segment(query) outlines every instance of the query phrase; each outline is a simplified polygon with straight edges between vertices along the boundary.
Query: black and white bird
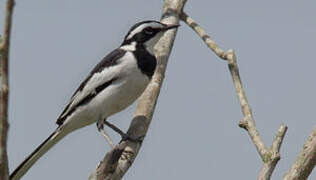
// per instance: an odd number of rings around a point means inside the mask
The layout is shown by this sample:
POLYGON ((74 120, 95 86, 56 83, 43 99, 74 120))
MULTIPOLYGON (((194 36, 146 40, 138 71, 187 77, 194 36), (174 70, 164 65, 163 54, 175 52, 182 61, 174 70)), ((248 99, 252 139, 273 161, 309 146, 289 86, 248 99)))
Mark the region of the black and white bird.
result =
POLYGON ((167 30, 176 28, 180 25, 169 25, 163 24, 157 21, 144 21, 138 23, 131 27, 120 47, 116 49, 104 57, 94 68, 87 77, 81 84, 70 99, 66 107, 57 120, 57 129, 41 144, 16 168, 10 176, 10 180, 17 180, 21 178, 35 162, 59 141, 68 134, 73 131, 96 122, 100 123, 101 121, 114 114, 121 111, 133 103, 144 91, 154 74, 157 62, 153 50, 155 45, 161 37, 167 30))

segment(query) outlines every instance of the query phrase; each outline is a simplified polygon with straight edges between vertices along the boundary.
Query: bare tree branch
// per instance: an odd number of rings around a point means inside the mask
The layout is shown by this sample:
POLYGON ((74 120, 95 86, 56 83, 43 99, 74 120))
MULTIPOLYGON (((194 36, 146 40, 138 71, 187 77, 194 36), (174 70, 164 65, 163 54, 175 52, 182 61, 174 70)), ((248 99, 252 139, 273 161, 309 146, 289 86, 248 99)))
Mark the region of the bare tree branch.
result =
POLYGON ((0 44, 0 53, 1 81, 0 104, 0 179, 4 180, 8 180, 9 178, 8 172, 7 145, 8 121, 8 104, 9 84, 8 82, 9 76, 8 72, 9 68, 8 66, 9 62, 9 58, 10 38, 12 21, 12 17, 14 4, 14 0, 6 0, 6 10, 5 23, 3 37, 0 44))
POLYGON ((210 36, 206 34, 205 30, 200 26, 190 17, 184 12, 182 12, 182 14, 180 16, 181 20, 183 21, 197 33, 200 37, 213 52, 219 57, 224 60, 227 60, 226 53, 213 41, 210 36))
MULTIPOLYGON (((166 32, 160 40, 155 48, 158 64, 154 75, 149 85, 138 101, 136 109, 134 113, 134 117, 128 130, 127 134, 134 139, 143 139, 146 134, 152 118, 163 81, 169 56, 171 51, 177 30, 171 30, 166 32)), ((90 175, 89 179, 92 180, 98 179, 99 180, 118 180, 122 178, 134 161, 141 146, 142 141, 134 142, 128 140, 119 142, 114 149, 107 153, 103 161, 99 165, 95 171, 90 175)), ((187 0, 165 0, 164 3, 163 12, 161 22, 167 24, 179 24, 179 16, 187 0)))
POLYGON ((270 148, 271 155, 271 159, 268 161, 264 162, 264 163, 259 174, 258 179, 263 179, 261 180, 270 179, 273 172, 275 168, 277 163, 280 159, 280 148, 284 137, 287 130, 287 127, 283 124, 281 124, 276 134, 276 136, 270 148))
MULTIPOLYGON (((3 40, 0 34, 0 48, 1 48, 2 45, 1 45, 3 42, 3 40)), ((0 77, 1 79, 1 75, 2 71, 1 68, 2 70, 1 66, 2 68, 2 63, 0 62, 0 77)), ((0 61, 3 61, 2 60, 2 54, 0 49, 0 51, 0 61)))
POLYGON ((256 128, 255 123, 250 106, 243 88, 239 73, 238 65, 237 65, 235 52, 233 50, 229 50, 225 52, 209 37, 201 26, 200 26, 191 18, 184 12, 181 15, 181 19, 197 33, 211 50, 220 58, 228 61, 228 65, 236 91, 241 107, 243 115, 244 115, 243 119, 239 122, 239 126, 247 131, 261 158, 264 163, 264 166, 261 171, 258 177, 259 180, 266 180, 270 179, 272 173, 277 163, 280 158, 279 151, 282 141, 286 132, 287 127, 282 124, 279 129, 276 137, 270 149, 265 145, 256 128))
POLYGON ((286 180, 306 180, 312 171, 316 164, 316 128, 315 126, 311 134, 303 147, 302 151, 301 151, 296 160, 290 169, 286 174, 283 179, 286 180))

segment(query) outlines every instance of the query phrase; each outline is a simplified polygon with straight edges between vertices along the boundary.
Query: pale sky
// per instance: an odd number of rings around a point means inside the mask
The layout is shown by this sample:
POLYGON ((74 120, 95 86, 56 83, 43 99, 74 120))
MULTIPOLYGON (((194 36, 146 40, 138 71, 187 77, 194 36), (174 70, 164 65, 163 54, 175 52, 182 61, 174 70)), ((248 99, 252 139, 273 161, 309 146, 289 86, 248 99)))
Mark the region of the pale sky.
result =
MULTIPOLYGON (((72 94, 94 66, 109 52, 120 45, 129 28, 137 22, 149 19, 160 20, 163 1, 136 0, 132 1, 105 1, 63 0, 17 1, 15 7, 12 40, 10 70, 10 128, 8 144, 10 172, 56 128, 55 122, 72 94)), ((315 105, 316 97, 315 68, 316 64, 314 56, 316 37, 316 0, 278 0, 256 1, 246 0, 198 1, 188 0, 184 10, 200 24, 219 45, 226 50, 232 48, 236 51, 242 80, 256 121, 257 127, 266 145, 270 146, 276 131, 281 123, 285 123, 289 128, 281 148, 281 158, 271 179, 281 179, 294 161, 315 125, 315 105)), ((242 116, 240 108, 226 63, 218 59, 189 27, 181 23, 170 58, 164 83, 152 122, 137 159, 124 178, 130 180, 193 179, 256 179, 262 165, 261 160, 247 133, 237 125, 242 116)), ((69 135, 37 162, 24 177, 23 180, 87 179, 110 147, 96 129, 94 124, 69 135)), ((134 106, 108 119, 113 123, 125 130, 129 126, 134 106)), ((0 28, 3 29, 3 10, 4 0, 0 0, 0 28)), ((107 129, 116 142, 120 139, 118 135, 107 129)), ((310 179, 316 179, 315 171, 311 174, 310 179)))

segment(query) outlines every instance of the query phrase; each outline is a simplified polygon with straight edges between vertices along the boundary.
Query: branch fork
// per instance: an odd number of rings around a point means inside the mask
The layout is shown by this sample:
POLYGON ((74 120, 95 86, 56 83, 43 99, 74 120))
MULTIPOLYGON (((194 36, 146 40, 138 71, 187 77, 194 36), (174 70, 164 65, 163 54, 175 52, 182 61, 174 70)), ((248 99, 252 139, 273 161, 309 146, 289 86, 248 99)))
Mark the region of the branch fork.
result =
MULTIPOLYGON (((278 130, 270 148, 266 147, 256 128, 254 118, 241 82, 235 52, 231 49, 225 52, 206 33, 203 28, 199 25, 182 10, 187 0, 164 0, 164 7, 161 22, 168 24, 178 24, 180 19, 195 31, 212 51, 221 59, 227 61, 228 65, 244 117, 239 121, 238 125, 247 131, 259 154, 263 162, 263 166, 258 177, 259 180, 269 180, 277 163, 280 159, 280 148, 287 130, 285 125, 281 124, 278 130)), ((159 63, 155 74, 152 81, 140 99, 135 112, 133 120, 127 133, 130 137, 145 137, 147 131, 152 118, 157 100, 163 80, 169 55, 171 51, 177 30, 173 30, 163 37, 156 50, 159 63)), ((8 76, 8 68, 11 26, 13 9, 15 2, 14 0, 6 0, 6 13, 4 31, 3 37, 0 36, 0 72, 1 80, 0 105, 0 179, 9 180, 8 171, 8 165, 6 148, 8 125, 8 120, 7 116, 8 110, 8 95, 9 91, 8 76)), ((120 180, 124 175, 132 164, 137 155, 143 141, 137 141, 123 140, 111 149, 90 176, 88 180, 120 180)), ((294 164, 286 174, 284 180, 294 180, 306 179, 316 164, 316 127, 315 127, 294 164)))
POLYGON ((264 164, 259 174, 258 179, 261 180, 268 180, 271 176, 274 169, 277 163, 280 158, 280 154, 279 152, 281 144, 286 132, 287 128, 284 124, 281 125, 273 142, 270 149, 265 145, 256 128, 255 123, 250 106, 243 88, 240 76, 235 53, 234 50, 231 49, 226 52, 219 47, 206 33, 203 28, 196 23, 189 15, 184 12, 180 15, 182 21, 183 21, 196 32, 209 48, 221 59, 227 61, 228 65, 236 91, 241 107, 244 117, 239 121, 238 125, 247 131, 259 154, 264 164))

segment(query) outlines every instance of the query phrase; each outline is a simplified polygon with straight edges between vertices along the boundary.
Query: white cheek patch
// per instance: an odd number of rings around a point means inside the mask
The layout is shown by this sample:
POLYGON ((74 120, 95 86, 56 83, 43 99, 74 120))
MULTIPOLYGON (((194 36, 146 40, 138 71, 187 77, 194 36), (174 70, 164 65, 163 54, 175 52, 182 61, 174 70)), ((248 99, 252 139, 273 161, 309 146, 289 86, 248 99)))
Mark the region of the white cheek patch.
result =
POLYGON ((147 27, 158 28, 160 28, 165 27, 163 25, 155 22, 150 22, 152 23, 145 23, 139 26, 130 32, 126 39, 130 39, 136 34, 140 32, 147 27))

